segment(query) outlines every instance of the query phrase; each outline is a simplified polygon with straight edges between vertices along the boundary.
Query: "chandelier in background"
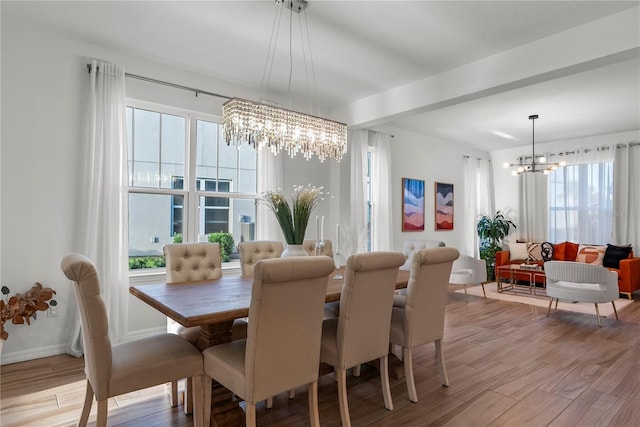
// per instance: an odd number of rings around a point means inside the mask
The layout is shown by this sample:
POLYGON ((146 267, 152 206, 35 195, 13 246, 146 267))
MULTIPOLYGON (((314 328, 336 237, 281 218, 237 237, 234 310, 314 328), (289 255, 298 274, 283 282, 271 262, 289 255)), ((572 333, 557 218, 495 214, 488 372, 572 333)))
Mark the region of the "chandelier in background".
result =
POLYGON ((535 172, 546 174, 560 167, 564 167, 567 163, 563 161, 556 163, 547 163, 547 159, 543 156, 535 156, 535 120, 540 117, 537 115, 530 115, 529 118, 532 122, 532 154, 530 163, 525 162, 526 157, 521 157, 519 163, 504 163, 504 168, 515 168, 512 172, 513 177, 519 175, 526 173, 537 173, 535 172))
MULTIPOLYGON (((224 134, 227 144, 239 145, 247 143, 256 148, 268 148, 276 155, 283 149, 292 157, 300 153, 308 160, 315 155, 322 161, 329 157, 340 161, 347 148, 347 125, 335 121, 263 103, 237 98, 233 98, 223 104, 223 124, 224 134)), ((291 10, 290 22, 289 45, 291 51, 291 23, 294 11, 299 15, 308 7, 306 0, 275 0, 279 7, 284 6, 291 10)), ((277 41, 276 21, 279 16, 276 12, 265 70, 266 75, 270 56, 272 63, 275 52, 274 32, 277 41)), ((315 85, 315 77, 307 28, 307 40, 312 73, 315 85)), ((291 83, 292 67, 291 62, 289 78, 289 96, 291 83)), ((304 52, 304 41, 301 34, 301 38, 304 52)), ((307 68, 305 55, 305 73, 307 68)), ((301 33, 303 26, 299 25, 301 33)), ((263 74, 263 84, 266 79, 263 74)), ((310 80, 307 75, 307 85, 310 80)), ((306 14, 304 22, 306 26, 306 14)))

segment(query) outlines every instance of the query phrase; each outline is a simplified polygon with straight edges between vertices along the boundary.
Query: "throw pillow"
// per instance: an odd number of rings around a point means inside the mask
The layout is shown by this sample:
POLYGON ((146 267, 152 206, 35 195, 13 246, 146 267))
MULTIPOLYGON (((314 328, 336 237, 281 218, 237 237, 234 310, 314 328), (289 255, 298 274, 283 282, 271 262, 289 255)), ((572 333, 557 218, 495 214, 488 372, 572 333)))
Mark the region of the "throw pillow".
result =
POLYGON ((553 254, 552 259, 555 260, 561 261, 565 261, 566 247, 566 243, 568 242, 564 242, 562 243, 554 244, 553 247, 553 254))
POLYGON ((510 261, 517 260, 523 260, 523 261, 528 259, 528 252, 527 248, 528 244, 526 243, 509 243, 510 261))
POLYGON ((619 246, 607 244, 607 246, 602 263, 604 267, 619 269, 620 267, 619 265, 621 260, 628 258, 632 250, 631 245, 619 246))
POLYGON ((573 261, 577 260, 577 257, 579 249, 579 244, 566 241, 565 252, 565 256, 564 260, 567 261, 573 261))
POLYGON ((576 261, 594 265, 602 265, 606 246, 588 245, 582 245, 582 243, 579 247, 577 256, 576 261))
POLYGON ((528 248, 528 260, 531 262, 540 262, 544 261, 542 254, 542 248, 541 243, 532 243, 528 248))
POLYGON ((546 262, 553 259, 554 251, 554 246, 552 243, 548 242, 544 242, 540 244, 541 246, 541 252, 542 260, 546 262))

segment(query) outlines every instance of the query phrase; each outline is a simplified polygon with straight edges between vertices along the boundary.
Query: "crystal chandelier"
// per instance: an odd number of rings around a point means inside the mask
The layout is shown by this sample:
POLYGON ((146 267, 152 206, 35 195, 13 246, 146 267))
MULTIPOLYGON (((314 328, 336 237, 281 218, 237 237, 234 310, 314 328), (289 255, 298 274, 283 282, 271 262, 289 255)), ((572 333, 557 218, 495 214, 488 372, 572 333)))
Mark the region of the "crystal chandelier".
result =
POLYGON ((563 161, 556 163, 547 163, 547 159, 543 156, 536 157, 535 152, 535 120, 540 117, 537 115, 532 115, 528 117, 532 122, 532 154, 530 163, 525 162, 526 158, 521 157, 519 163, 504 163, 504 168, 516 168, 512 171, 512 175, 515 176, 530 172, 535 174, 536 172, 546 174, 560 167, 564 167, 567 163, 563 161))
MULTIPOLYGON (((275 155, 284 149, 292 158, 300 152, 307 160, 315 155, 322 161, 329 157, 340 161, 347 148, 347 128, 345 124, 315 116, 270 105, 238 98, 233 98, 223 104, 223 126, 226 143, 238 146, 246 142, 256 148, 269 148, 275 155)), ((276 0, 276 4, 282 4, 291 10, 291 16, 295 11, 298 15, 307 8, 307 2, 303 0, 276 0)), ((291 70, 289 80, 289 92, 291 83, 291 70)), ((271 53, 268 53, 267 62, 271 53)), ((265 73, 268 68, 265 64, 265 73)), ((273 49, 275 53, 275 43, 273 49)))

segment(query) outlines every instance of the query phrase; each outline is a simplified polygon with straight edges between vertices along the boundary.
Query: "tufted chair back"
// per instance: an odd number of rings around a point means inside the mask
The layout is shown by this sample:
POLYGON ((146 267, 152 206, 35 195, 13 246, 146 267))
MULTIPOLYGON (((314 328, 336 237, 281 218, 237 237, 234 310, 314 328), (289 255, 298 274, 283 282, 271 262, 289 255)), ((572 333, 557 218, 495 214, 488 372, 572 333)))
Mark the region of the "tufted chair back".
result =
POLYGON ((416 239, 409 239, 404 241, 403 248, 403 253, 405 256, 405 262, 400 268, 401 270, 405 270, 409 271, 411 269, 413 254, 419 250, 440 247, 444 247, 445 243, 441 241, 432 240, 416 239))
POLYGON ((245 241, 238 244, 238 249, 240 257, 241 269, 241 274, 247 276, 254 276, 254 267, 257 262, 263 259, 279 258, 284 250, 284 244, 280 241, 270 241, 265 240, 261 241, 245 241))
MULTIPOLYGON (((303 249, 310 255, 315 255, 315 240, 303 240, 303 249)), ((333 258, 333 254, 332 243, 329 239, 324 241, 325 245, 323 250, 320 255, 324 255, 333 258)))
POLYGON ((79 254, 69 254, 62 259, 61 268, 67 278, 75 283, 74 290, 80 311, 84 349, 85 369, 87 378, 93 387, 96 398, 103 399, 108 395, 109 379, 112 366, 112 348, 108 333, 108 318, 105 304, 100 292, 100 284, 95 265, 86 256, 79 254))
POLYGON ((405 345, 412 347, 443 338, 445 311, 449 281, 453 263, 459 256, 458 250, 453 248, 436 248, 417 251, 414 258, 407 290, 407 300, 404 312, 404 337, 405 345))
POLYGON ((214 279, 222 277, 221 258, 219 244, 215 243, 204 242, 202 243, 168 244, 163 247, 163 251, 166 261, 166 268, 167 282, 180 282, 200 280, 214 279))

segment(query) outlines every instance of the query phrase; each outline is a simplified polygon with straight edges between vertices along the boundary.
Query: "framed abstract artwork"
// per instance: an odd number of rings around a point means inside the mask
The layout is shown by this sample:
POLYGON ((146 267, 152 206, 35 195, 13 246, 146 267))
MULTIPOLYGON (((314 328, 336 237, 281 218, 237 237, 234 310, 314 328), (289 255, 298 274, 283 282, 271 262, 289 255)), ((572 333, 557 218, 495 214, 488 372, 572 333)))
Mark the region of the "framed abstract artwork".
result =
POLYGON ((424 231, 425 227, 425 215, 424 217, 425 207, 424 193, 426 181, 406 178, 402 178, 403 192, 402 215, 402 231, 424 231))
POLYGON ((453 230, 454 226, 454 188, 453 184, 450 184, 435 182, 435 230, 453 230))

